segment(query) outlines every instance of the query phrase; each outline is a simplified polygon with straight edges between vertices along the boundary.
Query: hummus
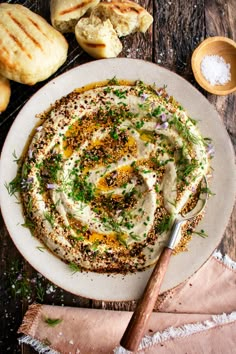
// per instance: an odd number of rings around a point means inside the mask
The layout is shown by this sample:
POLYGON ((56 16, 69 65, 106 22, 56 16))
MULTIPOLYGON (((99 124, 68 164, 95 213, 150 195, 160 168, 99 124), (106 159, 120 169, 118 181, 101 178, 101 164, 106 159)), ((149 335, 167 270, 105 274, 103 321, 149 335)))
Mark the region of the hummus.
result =
POLYGON ((102 86, 98 84, 92 87, 74 91, 56 102, 50 110, 42 115, 43 123, 37 127, 23 160, 21 170, 22 198, 26 220, 34 235, 42 240, 45 245, 55 254, 68 263, 72 263, 83 269, 100 272, 124 272, 142 270, 156 261, 167 239, 174 217, 183 209, 209 168, 209 160, 206 149, 206 144, 193 121, 179 104, 163 90, 137 82, 133 85, 112 80, 102 86))

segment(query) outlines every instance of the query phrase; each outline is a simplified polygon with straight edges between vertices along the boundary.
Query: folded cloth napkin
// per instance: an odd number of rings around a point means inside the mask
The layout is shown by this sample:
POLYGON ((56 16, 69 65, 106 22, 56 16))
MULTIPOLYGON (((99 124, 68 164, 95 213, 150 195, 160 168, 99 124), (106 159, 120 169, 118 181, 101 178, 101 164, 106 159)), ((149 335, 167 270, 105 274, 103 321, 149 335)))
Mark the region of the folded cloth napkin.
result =
MULTIPOLYGON (((159 297, 155 310, 152 314, 145 337, 141 341, 138 354, 170 353, 179 354, 190 354, 231 353, 235 352, 236 342, 235 336, 236 330, 236 263, 226 256, 222 256, 220 252, 215 251, 205 264, 189 279, 175 288, 166 292, 159 297)), ((107 354, 111 353, 122 354, 131 353, 119 346, 119 342, 125 330, 131 316, 132 312, 89 309, 33 304, 29 308, 18 331, 24 335, 19 338, 19 343, 27 343, 40 353, 55 354, 107 354)))

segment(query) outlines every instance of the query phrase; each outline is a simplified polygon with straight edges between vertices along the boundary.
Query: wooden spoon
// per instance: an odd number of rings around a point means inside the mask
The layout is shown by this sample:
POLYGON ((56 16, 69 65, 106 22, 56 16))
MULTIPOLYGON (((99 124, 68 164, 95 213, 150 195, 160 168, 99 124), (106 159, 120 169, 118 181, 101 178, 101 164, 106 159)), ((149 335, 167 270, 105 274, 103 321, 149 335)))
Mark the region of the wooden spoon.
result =
POLYGON ((204 192, 200 193, 199 199, 197 204, 193 210, 183 217, 181 215, 177 215, 171 230, 169 240, 167 246, 163 250, 160 257, 157 262, 146 286, 143 294, 136 308, 124 333, 120 342, 120 345, 126 349, 135 352, 138 348, 139 344, 143 336, 147 326, 149 318, 152 312, 158 296, 170 259, 173 250, 176 246, 179 240, 179 232, 183 223, 194 218, 202 212, 206 204, 208 196, 207 182, 205 176, 203 180, 205 188, 202 188, 204 192))

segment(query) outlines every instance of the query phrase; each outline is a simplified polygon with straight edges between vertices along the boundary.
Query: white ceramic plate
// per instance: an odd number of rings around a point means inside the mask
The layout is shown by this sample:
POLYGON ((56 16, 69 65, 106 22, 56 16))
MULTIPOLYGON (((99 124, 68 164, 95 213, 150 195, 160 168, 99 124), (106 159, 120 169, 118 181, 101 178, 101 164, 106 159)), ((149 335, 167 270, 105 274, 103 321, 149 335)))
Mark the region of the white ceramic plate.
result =
POLYGON ((54 283, 71 293, 93 299, 116 301, 139 299, 152 269, 142 272, 126 275, 109 275, 83 272, 73 274, 68 266, 48 251, 41 252, 36 248, 41 245, 39 241, 31 236, 29 230, 21 226, 24 221, 21 208, 16 199, 9 196, 4 184, 10 182, 16 175, 17 167, 13 157, 13 152, 20 156, 28 138, 37 121, 35 115, 45 110, 56 100, 77 88, 87 84, 113 78, 115 75, 118 79, 135 80, 140 80, 150 84, 154 83, 160 87, 167 84, 167 92, 175 97, 194 119, 199 120, 199 126, 203 136, 212 138, 215 148, 215 157, 211 163, 214 169, 212 182, 210 188, 216 195, 209 200, 205 217, 198 227, 208 233, 208 238, 204 239, 195 235, 189 245, 189 251, 172 257, 162 288, 163 291, 172 288, 192 275, 208 258, 217 246, 222 237, 232 210, 236 189, 236 176, 234 162, 234 153, 229 137, 221 120, 207 99, 181 77, 155 64, 139 60, 119 58, 94 61, 75 68, 54 79, 38 91, 27 103, 20 112, 11 128, 2 151, 0 170, 0 197, 3 216, 9 232, 17 248, 29 263, 38 271, 54 283))

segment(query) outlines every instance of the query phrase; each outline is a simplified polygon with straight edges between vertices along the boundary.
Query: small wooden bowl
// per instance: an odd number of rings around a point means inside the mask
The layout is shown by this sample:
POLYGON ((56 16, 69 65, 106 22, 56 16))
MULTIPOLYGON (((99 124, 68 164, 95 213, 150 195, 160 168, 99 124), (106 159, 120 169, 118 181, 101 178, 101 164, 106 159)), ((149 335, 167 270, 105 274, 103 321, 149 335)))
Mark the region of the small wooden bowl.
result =
POLYGON ((219 95, 226 95, 236 91, 236 43, 232 40, 228 38, 224 37, 217 36, 208 38, 201 43, 194 51, 192 55, 191 62, 193 72, 195 78, 199 85, 207 91, 214 94, 219 95), (206 55, 216 55, 220 56, 224 58, 225 62, 230 64, 231 80, 227 84, 223 85, 211 85, 204 77, 201 71, 200 65, 202 60, 206 55))

